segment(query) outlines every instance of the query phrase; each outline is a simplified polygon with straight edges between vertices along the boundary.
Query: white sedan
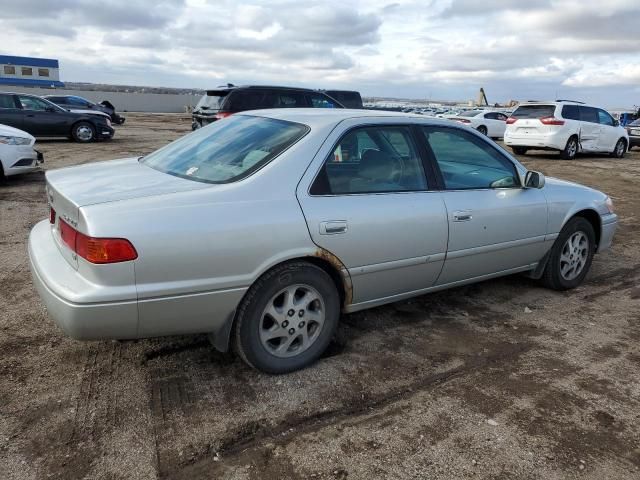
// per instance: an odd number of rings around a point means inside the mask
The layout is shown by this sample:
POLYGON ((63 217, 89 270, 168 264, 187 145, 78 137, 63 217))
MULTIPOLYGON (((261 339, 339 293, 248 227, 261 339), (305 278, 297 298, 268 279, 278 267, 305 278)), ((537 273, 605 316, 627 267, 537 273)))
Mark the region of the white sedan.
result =
POLYGON ((452 116, 448 116, 445 118, 462 123, 475 129, 481 133, 492 138, 503 138, 506 127, 506 121, 508 117, 503 113, 494 111, 482 110, 474 110, 463 112, 458 115, 452 116))
POLYGON ((43 160, 42 154, 33 148, 36 139, 28 133, 15 128, 0 124, 0 180, 4 177, 33 171, 38 169, 43 160))

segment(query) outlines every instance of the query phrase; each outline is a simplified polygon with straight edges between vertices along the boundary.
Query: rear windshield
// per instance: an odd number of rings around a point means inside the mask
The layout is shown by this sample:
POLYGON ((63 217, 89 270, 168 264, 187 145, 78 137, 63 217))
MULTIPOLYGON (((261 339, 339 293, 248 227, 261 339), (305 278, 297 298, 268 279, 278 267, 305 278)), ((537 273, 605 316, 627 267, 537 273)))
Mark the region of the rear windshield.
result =
POLYGON ((305 135, 310 130, 307 126, 286 121, 260 117, 237 115, 216 122, 185 136, 142 159, 141 162, 159 171, 184 178, 207 183, 230 183, 246 177, 272 160, 305 135))
POLYGON ((480 111, 467 111, 459 114, 458 116, 465 117, 474 117, 483 112, 480 111))
POLYGON ((510 117, 525 119, 530 118, 534 119, 547 117, 554 116, 555 110, 555 105, 524 105, 526 106, 521 106, 516 109, 510 117))
POLYGON ((216 94, 210 95, 206 94, 200 99, 195 108, 195 110, 216 111, 221 109, 223 103, 226 96, 229 92, 216 92, 216 94))

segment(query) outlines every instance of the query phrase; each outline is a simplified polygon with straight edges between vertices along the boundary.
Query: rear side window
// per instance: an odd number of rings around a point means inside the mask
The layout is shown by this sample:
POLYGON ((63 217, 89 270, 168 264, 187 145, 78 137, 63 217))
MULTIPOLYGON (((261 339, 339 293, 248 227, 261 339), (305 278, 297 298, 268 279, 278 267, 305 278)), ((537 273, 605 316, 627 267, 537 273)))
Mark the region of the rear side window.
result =
POLYGON ((12 95, 0 94, 0 109, 15 109, 16 107, 13 96, 12 95))
POLYGON ((524 105, 518 107, 511 116, 512 117, 520 119, 535 119, 554 116, 555 110, 555 105, 524 105))
POLYGON ((573 120, 580 120, 580 114, 579 107, 576 105, 564 105, 562 108, 562 116, 564 119, 573 120))
POLYGON ((580 117, 581 121, 593 123, 599 123, 599 118, 597 109, 592 107, 588 107, 580 106, 580 117))
POLYGON ((427 184, 421 160, 414 144, 408 127, 381 126, 355 129, 347 133, 340 141, 327 159, 310 190, 311 195, 329 195, 416 191, 427 190, 427 184))
POLYGON ((229 183, 246 177, 275 158, 305 135, 309 129, 306 125, 268 118, 239 115, 233 116, 187 135, 142 159, 142 163, 160 171, 183 178, 208 183, 229 183))
POLYGON ((520 182, 514 165, 497 150, 486 142, 467 132, 457 129, 437 127, 424 127, 423 131, 427 142, 435 158, 441 173, 447 190, 483 189, 494 188, 511 188, 520 186, 520 182))

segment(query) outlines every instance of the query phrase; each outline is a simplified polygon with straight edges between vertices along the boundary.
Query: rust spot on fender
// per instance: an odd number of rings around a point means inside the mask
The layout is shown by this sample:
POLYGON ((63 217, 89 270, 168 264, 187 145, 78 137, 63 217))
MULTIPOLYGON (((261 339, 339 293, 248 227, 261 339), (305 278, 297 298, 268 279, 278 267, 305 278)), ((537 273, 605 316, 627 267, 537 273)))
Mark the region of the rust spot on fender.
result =
POLYGON ((343 308, 351 304, 353 299, 353 289, 351 279, 347 269, 343 263, 334 255, 330 252, 322 248, 318 248, 314 254, 315 257, 322 259, 330 263, 340 274, 343 280, 344 294, 345 295, 343 308))

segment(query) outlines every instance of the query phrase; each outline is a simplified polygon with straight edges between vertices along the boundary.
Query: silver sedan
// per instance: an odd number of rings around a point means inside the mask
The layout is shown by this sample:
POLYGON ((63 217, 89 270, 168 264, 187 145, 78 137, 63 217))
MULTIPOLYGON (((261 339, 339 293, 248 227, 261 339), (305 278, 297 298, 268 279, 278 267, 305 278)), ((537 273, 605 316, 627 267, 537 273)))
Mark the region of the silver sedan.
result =
POLYGON ((50 219, 38 223, 30 234, 29 253, 34 282, 51 316, 65 332, 76 339, 132 338, 208 332, 215 347, 223 351, 231 347, 250 365, 266 372, 280 373, 302 368, 318 358, 330 342, 341 315, 431 292, 500 276, 524 272, 557 291, 577 287, 588 273, 594 254, 609 248, 617 223, 610 198, 599 191, 529 171, 495 143, 470 128, 420 116, 358 110, 282 109, 240 113, 188 135, 147 156, 84 165, 46 172, 46 189, 51 209, 50 219))

